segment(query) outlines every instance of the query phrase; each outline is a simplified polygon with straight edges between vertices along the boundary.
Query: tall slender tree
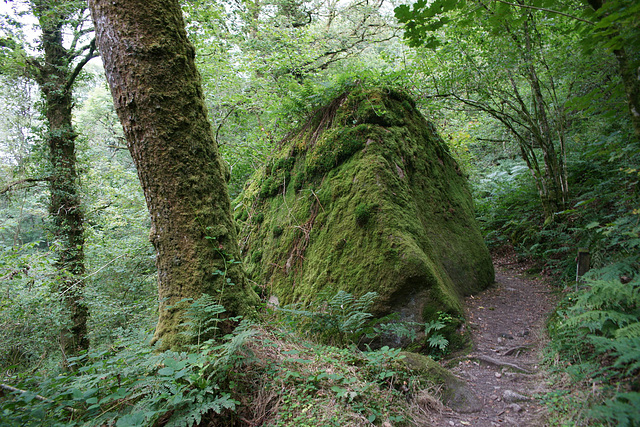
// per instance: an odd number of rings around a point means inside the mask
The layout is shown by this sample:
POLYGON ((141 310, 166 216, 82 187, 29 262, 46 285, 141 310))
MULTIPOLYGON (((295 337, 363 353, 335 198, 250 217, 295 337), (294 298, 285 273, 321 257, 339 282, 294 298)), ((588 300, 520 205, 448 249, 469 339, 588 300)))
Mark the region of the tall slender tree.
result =
MULTIPOLYGON (((397 8, 396 13, 401 22, 405 22, 407 30, 405 36, 415 47, 424 44, 436 49, 429 54, 439 74, 430 82, 432 97, 450 99, 456 105, 462 104, 487 114, 499 122, 512 136, 533 177, 546 220, 552 220, 557 212, 564 210, 569 194, 566 165, 565 131, 567 118, 564 105, 574 82, 568 78, 560 78, 562 71, 554 58, 563 56, 576 45, 574 39, 562 40, 546 27, 546 20, 538 18, 537 11, 526 8, 512 8, 500 2, 475 12, 486 19, 459 18, 451 12, 452 16, 464 24, 457 26, 445 26, 440 33, 431 28, 416 30, 418 20, 407 6, 397 8), (549 46, 553 46, 555 51, 551 52, 549 46)), ((438 22, 447 22, 444 17, 438 22)))
POLYGON ((640 3, 632 0, 616 0, 612 1, 600 0, 586 0, 596 13, 597 22, 594 27, 591 42, 607 46, 615 55, 626 96, 628 108, 635 134, 636 140, 640 141, 640 51, 638 43, 640 42, 640 3))
MULTIPOLYGON (((73 88, 83 68, 89 60, 97 55, 94 42, 90 38, 92 29, 86 26, 90 23, 86 3, 77 0, 62 2, 43 0, 32 0, 24 4, 36 19, 39 27, 39 38, 35 55, 30 55, 24 45, 10 37, 5 38, 1 45, 12 50, 14 58, 22 58, 25 65, 22 69, 28 77, 36 81, 43 98, 43 113, 46 119, 47 131, 45 137, 50 161, 48 173, 43 179, 49 182, 50 194, 49 210, 52 220, 56 251, 56 267, 60 274, 58 291, 63 297, 71 311, 72 323, 70 330, 62 335, 62 347, 66 353, 88 348, 87 323, 88 310, 83 298, 83 277, 85 272, 84 253, 84 235, 83 214, 78 189, 78 178, 75 140, 77 136, 72 124, 73 88)), ((14 71, 20 67, 8 67, 14 71)))
POLYGON ((195 51, 186 34, 181 9, 178 0, 91 0, 89 4, 92 12, 99 47, 118 116, 123 126, 129 149, 136 165, 152 221, 151 240, 157 253, 160 312, 154 340, 161 340, 160 349, 180 346, 183 317, 183 305, 175 303, 206 294, 215 296, 227 308, 227 315, 251 313, 258 299, 245 279, 242 268, 236 261, 239 257, 235 225, 231 217, 225 165, 220 157, 207 116, 200 76, 195 65, 195 51))

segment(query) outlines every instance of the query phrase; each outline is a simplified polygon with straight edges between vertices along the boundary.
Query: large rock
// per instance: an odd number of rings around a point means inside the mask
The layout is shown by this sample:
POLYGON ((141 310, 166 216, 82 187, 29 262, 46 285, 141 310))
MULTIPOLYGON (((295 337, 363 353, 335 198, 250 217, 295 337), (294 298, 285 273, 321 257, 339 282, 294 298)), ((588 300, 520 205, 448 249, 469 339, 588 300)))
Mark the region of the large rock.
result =
POLYGON ((463 379, 459 378, 430 358, 420 354, 406 352, 402 352, 403 359, 399 362, 413 373, 431 381, 435 384, 442 385, 441 394, 442 401, 450 408, 457 412, 464 413, 469 413, 480 412, 483 407, 482 399, 476 395, 463 379))
POLYGON ((320 111, 295 135, 284 141, 266 167, 257 173, 236 204, 236 218, 241 221, 241 244, 248 273, 273 301, 275 296, 281 305, 327 298, 342 290, 358 296, 374 290, 380 295, 373 313, 378 316, 398 312, 402 319, 416 321, 433 320, 442 312, 462 315, 461 297, 482 290, 494 281, 494 273, 490 257, 474 218, 472 202, 465 178, 432 124, 426 121, 407 96, 394 90, 357 88, 339 97, 320 111))

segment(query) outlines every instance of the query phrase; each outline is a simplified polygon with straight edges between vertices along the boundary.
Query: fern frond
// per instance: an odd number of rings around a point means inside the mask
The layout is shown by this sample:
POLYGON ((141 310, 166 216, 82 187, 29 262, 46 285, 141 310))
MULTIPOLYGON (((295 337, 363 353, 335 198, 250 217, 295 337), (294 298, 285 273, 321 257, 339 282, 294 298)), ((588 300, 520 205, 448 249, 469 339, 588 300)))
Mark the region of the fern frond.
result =
POLYGON ((217 396, 213 398, 209 398, 197 405, 190 405, 185 407, 185 410, 181 411, 176 411, 166 425, 173 427, 190 427, 200 425, 203 416, 211 411, 220 414, 226 409, 234 411, 238 402, 232 399, 228 393, 226 393, 221 396, 217 396))
POLYGON ((640 321, 630 324, 618 330, 614 333, 616 338, 640 338, 640 321))
POLYGON ((601 406, 597 407, 592 410, 592 415, 596 418, 621 427, 632 427, 640 425, 640 411, 637 410, 640 408, 640 393, 636 392, 630 392, 628 393, 620 393, 616 395, 614 399, 601 406))
POLYGON ((592 333, 597 332, 603 332, 607 323, 615 325, 619 328, 624 327, 636 321, 637 321, 637 316, 619 311, 615 310, 591 310, 569 318, 565 321, 564 325, 570 328, 588 328, 592 333))
POLYGON ((638 286, 630 286, 630 284, 623 284, 618 280, 591 280, 586 283, 592 288, 587 291, 578 297, 575 307, 577 309, 583 308, 589 310, 619 308, 623 308, 637 306, 640 302, 638 298, 640 294, 638 291, 638 286))
POLYGON ((329 301, 329 305, 330 311, 334 311, 343 310, 349 307, 354 300, 354 298, 352 294, 346 292, 341 290, 329 301))
POLYGON ((447 339, 445 338, 440 334, 434 334, 428 338, 427 341, 430 346, 436 348, 441 349, 439 350, 444 351, 446 347, 447 347, 449 343, 447 339))
POLYGON ((623 370, 627 376, 633 375, 636 371, 640 370, 640 337, 611 339, 603 337, 598 337, 590 336, 590 340, 596 348, 596 352, 600 354, 609 352, 616 358, 612 367, 623 370))
POLYGON ((378 293, 374 292, 369 292, 362 296, 358 299, 354 301, 353 308, 355 311, 364 312, 368 312, 375 301, 378 297, 378 293))

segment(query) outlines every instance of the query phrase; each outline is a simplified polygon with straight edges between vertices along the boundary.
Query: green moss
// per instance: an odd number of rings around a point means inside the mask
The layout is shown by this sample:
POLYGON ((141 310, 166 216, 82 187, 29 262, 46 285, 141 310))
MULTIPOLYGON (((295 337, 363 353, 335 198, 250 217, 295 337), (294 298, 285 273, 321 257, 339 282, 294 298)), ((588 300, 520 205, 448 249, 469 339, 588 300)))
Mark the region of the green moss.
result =
POLYGON ((427 378, 435 383, 442 385, 442 399, 445 404, 453 409, 463 413, 470 413, 477 412, 483 408, 482 400, 478 398, 468 386, 465 381, 457 377, 430 358, 423 355, 404 351, 400 353, 404 357, 401 362, 404 366, 415 374, 427 378))
POLYGON ((259 212, 252 217, 252 223, 255 224, 261 224, 264 220, 265 216, 263 212, 259 212))
POLYGON ((263 181, 262 184, 259 195, 263 198, 267 198, 272 196, 276 194, 278 189, 278 186, 274 178, 275 177, 270 176, 263 181))
POLYGON ((281 226, 275 226, 273 229, 273 237, 276 238, 280 237, 283 233, 284 232, 284 228, 281 226))
POLYGON ((291 180, 291 172, 294 168, 295 162, 295 157, 289 157, 285 155, 285 157, 278 158, 277 160, 270 160, 263 171, 263 178, 260 185, 259 196, 264 199, 272 197, 284 190, 291 180))
POLYGON ((280 171, 290 171, 292 170, 295 163, 295 158, 293 157, 284 157, 286 158, 281 158, 276 162, 272 168, 272 174, 276 175, 275 174, 280 171))
POLYGON ((263 251, 257 250, 252 253, 251 261, 254 263, 257 263, 261 261, 262 257, 262 252, 263 251))
POLYGON ((242 222, 247 220, 248 218, 248 211, 245 209, 240 209, 236 211, 234 215, 234 219, 237 221, 241 221, 242 222))
POLYGON ((328 131, 319 138, 314 147, 306 156, 306 173, 310 176, 317 176, 328 172, 346 160, 365 146, 368 129, 368 125, 361 125, 354 128, 340 128, 328 131))
POLYGON ((369 221, 373 215, 374 209, 378 206, 365 203, 360 203, 355 207, 354 212, 355 221, 357 225, 362 226, 366 225, 369 221))
POLYGON ((464 178, 431 124, 421 116, 410 99, 400 92, 386 89, 356 89, 317 114, 301 135, 284 143, 278 153, 270 169, 258 172, 242 197, 241 203, 265 214, 263 225, 245 223, 240 237, 248 271, 256 282, 269 285, 282 304, 308 302, 323 292, 334 294, 340 289, 358 296, 373 290, 380 295, 375 314, 380 316, 398 311, 403 319, 419 321, 437 318, 437 312, 446 312, 458 317, 463 314, 460 296, 479 291, 493 282, 493 269, 489 255, 475 222, 471 198, 464 178), (293 185, 277 187, 278 197, 263 197, 274 190, 263 190, 270 177, 281 176, 286 173, 294 176, 293 185), (261 251, 260 261, 253 261, 256 251, 261 251), (322 130, 312 127, 323 123, 322 130))

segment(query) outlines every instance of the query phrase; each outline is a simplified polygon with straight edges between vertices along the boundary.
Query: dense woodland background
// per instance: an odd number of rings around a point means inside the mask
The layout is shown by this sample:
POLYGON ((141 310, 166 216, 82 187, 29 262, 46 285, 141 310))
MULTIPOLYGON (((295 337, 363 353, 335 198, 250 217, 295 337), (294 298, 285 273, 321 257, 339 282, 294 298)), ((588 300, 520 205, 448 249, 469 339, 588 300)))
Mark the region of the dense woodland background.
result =
MULTIPOLYGON (((406 91, 435 125, 470 180, 479 223, 493 252, 513 248, 520 258, 535 261, 529 273, 552 278, 561 300, 549 323, 551 340, 546 350, 547 368, 558 389, 540 397, 553 412, 549 425, 640 425, 640 187, 640 3, 632 0, 588 1, 421 1, 409 5, 381 0, 319 0, 219 1, 196 0, 181 2, 187 31, 194 46, 215 140, 230 171, 229 194, 237 198, 252 173, 264 165, 276 143, 299 126, 315 110, 353 86, 388 86, 406 91), (575 282, 575 255, 579 247, 590 249, 592 270, 578 287, 575 282)), ((357 425, 373 424, 414 425, 418 422, 397 384, 426 388, 424 380, 395 365, 400 350, 357 348, 358 339, 371 328, 361 296, 339 295, 297 317, 295 312, 261 310, 260 321, 244 322, 230 335, 173 352, 153 353, 149 343, 159 314, 155 254, 149 240, 149 213, 96 52, 89 10, 83 2, 5 1, 0 22, 0 363, 2 425, 215 425, 249 425, 247 418, 275 425, 357 425), (302 360, 309 355, 333 374, 311 376, 302 360), (269 413, 269 393, 281 396, 277 413, 269 413), (322 412, 330 396, 343 406, 322 412), (322 326, 309 320, 323 310, 322 326), (343 305, 352 310, 346 314, 332 308, 343 305), (359 322, 346 326, 353 313, 359 322)), ((219 306, 205 299, 192 303, 186 333, 192 338, 215 328, 219 306)), ((448 346, 434 339, 433 356, 442 357, 448 346)))

